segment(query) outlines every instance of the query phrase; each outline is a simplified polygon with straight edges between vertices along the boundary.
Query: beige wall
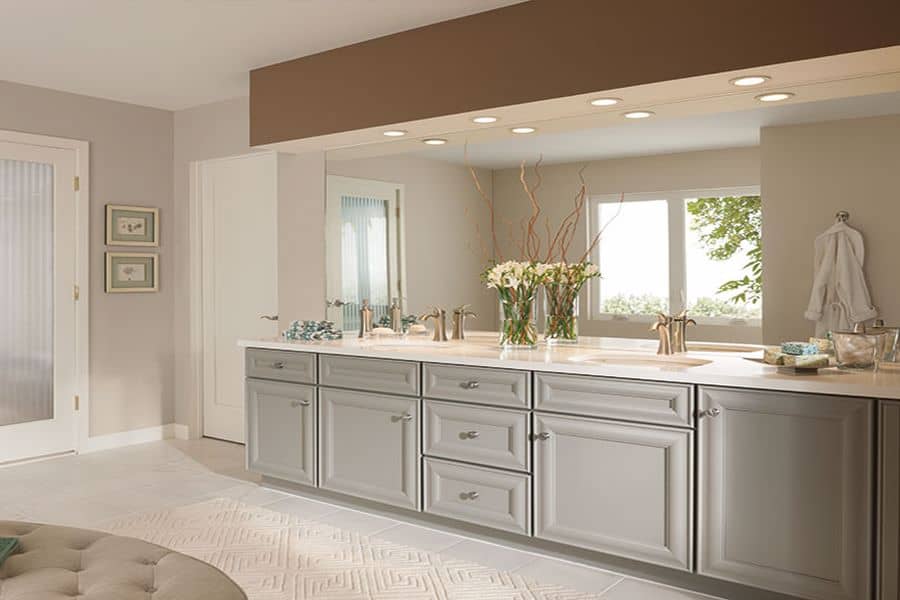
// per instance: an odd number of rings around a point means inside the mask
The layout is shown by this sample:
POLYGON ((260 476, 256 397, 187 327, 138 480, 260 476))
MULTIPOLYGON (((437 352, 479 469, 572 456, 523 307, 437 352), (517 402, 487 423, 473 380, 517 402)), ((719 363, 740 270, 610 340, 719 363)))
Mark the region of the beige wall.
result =
MULTIPOLYGON (((177 221, 174 234, 177 254, 181 258, 176 266, 175 328, 174 335, 175 370, 175 423, 187 425, 192 436, 200 435, 198 399, 190 384, 191 353, 189 341, 190 316, 189 273, 189 226, 190 170, 191 162, 250 153, 248 138, 248 98, 240 98, 174 112, 174 193, 177 221)), ((278 207, 279 219, 279 313, 282 326, 292 319, 324 318, 324 154, 320 152, 304 155, 279 155, 278 207)))
MULTIPOLYGON (((479 316, 469 324, 469 329, 492 330, 496 327, 497 306, 493 296, 481 283, 479 277, 487 262, 487 257, 482 256, 476 230, 476 222, 483 228, 488 216, 467 169, 461 166, 414 156, 402 155, 353 160, 327 162, 328 174, 364 178, 405 184, 405 221, 408 310, 419 315, 435 304, 449 310, 458 305, 468 303, 479 316)), ((479 176, 487 194, 491 192, 491 171, 480 169, 479 176)))
MULTIPOLYGON (((584 173, 589 193, 595 195, 758 185, 760 181, 759 148, 749 147, 607 160, 588 163, 584 173)), ((572 202, 579 188, 578 172, 583 163, 549 165, 542 168, 543 182, 537 194, 545 213, 555 225, 572 209, 572 202)), ((519 168, 494 171, 493 186, 498 215, 504 220, 515 222, 530 209, 528 200, 519 181, 519 168)), ((651 338, 647 324, 621 321, 587 321, 587 302, 581 301, 582 320, 580 326, 582 334, 621 337, 651 338)), ((692 329, 691 335, 694 339, 755 342, 760 340, 760 329, 699 326, 692 329)), ((587 233, 576 237, 571 248, 571 257, 581 256, 587 244, 587 233)), ((506 255, 514 257, 515 251, 506 229, 501 229, 500 238, 506 255)), ((533 183, 533 173, 529 170, 529 178, 533 183)), ((582 220, 583 232, 587 227, 582 220)))
POLYGON ((174 235, 177 218, 172 197, 173 117, 171 112, 0 81, 0 129, 90 141, 90 395, 90 434, 94 436, 170 423, 173 419, 173 351, 172 342, 175 267, 178 262, 174 244, 174 235), (160 288, 158 293, 109 295, 104 293, 104 206, 109 203, 152 206, 160 208, 160 288))
POLYGON ((866 245, 865 271, 874 303, 888 324, 900 324, 900 276, 897 269, 900 225, 900 115, 793 126, 765 128, 761 132, 764 274, 764 339, 768 344, 788 339, 804 339, 814 333, 814 323, 804 319, 813 278, 813 244, 816 236, 833 224, 835 213, 840 210, 850 211, 850 225, 862 232, 866 245))

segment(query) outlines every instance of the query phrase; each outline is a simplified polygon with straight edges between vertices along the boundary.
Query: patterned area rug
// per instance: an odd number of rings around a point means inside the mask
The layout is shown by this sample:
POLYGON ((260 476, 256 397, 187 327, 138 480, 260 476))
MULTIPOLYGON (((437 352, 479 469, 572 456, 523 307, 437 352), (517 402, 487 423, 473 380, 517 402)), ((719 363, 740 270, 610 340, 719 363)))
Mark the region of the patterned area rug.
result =
POLYGON ((541 584, 515 574, 426 551, 365 536, 313 521, 252 506, 230 499, 215 499, 200 503, 119 519, 106 524, 105 529, 116 534, 140 538, 206 561, 227 573, 246 591, 250 600, 591 600, 600 596, 575 591, 556 585, 541 584))

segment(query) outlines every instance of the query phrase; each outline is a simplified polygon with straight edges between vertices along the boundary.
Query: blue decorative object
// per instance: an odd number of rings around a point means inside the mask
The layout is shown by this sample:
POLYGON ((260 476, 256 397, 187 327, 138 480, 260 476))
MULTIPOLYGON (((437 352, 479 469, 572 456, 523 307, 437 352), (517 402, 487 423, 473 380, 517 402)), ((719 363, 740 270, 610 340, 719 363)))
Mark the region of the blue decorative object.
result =
MULTIPOLYGON (((414 315, 409 315, 401 317, 401 327, 403 333, 407 333, 410 326, 418 321, 418 317, 414 315)), ((375 325, 379 327, 391 328, 391 320, 389 316, 386 315, 381 317, 375 325)))
POLYGON ((782 345, 782 351, 784 354, 796 356, 809 355, 814 355, 819 353, 818 345, 805 342, 784 342, 782 345))
POLYGON ((335 340, 342 339, 343 335, 342 331, 335 330, 333 321, 321 321, 309 320, 299 321, 295 320, 290 325, 288 329, 283 332, 284 339, 288 341, 312 341, 335 340))

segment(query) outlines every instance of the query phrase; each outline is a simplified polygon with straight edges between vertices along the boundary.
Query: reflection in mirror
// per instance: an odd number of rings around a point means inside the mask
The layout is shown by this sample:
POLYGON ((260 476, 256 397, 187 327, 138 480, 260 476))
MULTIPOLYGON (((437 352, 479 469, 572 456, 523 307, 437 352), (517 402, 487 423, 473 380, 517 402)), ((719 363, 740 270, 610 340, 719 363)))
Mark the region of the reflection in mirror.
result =
MULTIPOLYGON (((699 323, 690 333, 693 340, 753 343, 780 340, 794 331, 801 340, 809 327, 804 313, 811 289, 812 249, 815 237, 834 222, 834 212, 850 207, 852 189, 869 184, 888 197, 890 173, 876 168, 886 155, 880 148, 899 147, 900 91, 807 101, 796 95, 781 105, 750 104, 746 109, 667 118, 661 106, 650 119, 607 121, 601 126, 567 130, 563 121, 538 123, 536 134, 510 135, 507 123, 492 133, 434 147, 408 141, 333 151, 328 157, 329 297, 348 302, 341 314, 332 308, 329 317, 352 329, 361 299, 369 299, 379 320, 395 296, 401 297, 404 313, 422 313, 436 305, 449 311, 457 305, 470 304, 479 315, 474 329, 497 331, 497 293, 486 288, 479 277, 491 261, 491 212, 474 185, 474 173, 492 206, 499 249, 504 258, 521 258, 523 229, 534 211, 523 178, 541 204, 537 227, 544 245, 571 212, 583 178, 587 191, 584 211, 567 257, 572 262, 584 253, 601 270, 601 276, 582 288, 578 314, 581 335, 648 338, 656 312, 675 314, 685 311, 699 323), (377 204, 378 222, 388 238, 339 232, 331 217, 348 210, 338 190, 347 181, 384 189, 385 197, 396 198, 400 216, 392 219, 387 201, 377 204), (822 151, 822 138, 836 148, 851 142, 860 160, 822 151), (764 266, 763 224, 771 249, 764 266), (825 171, 836 185, 828 187, 821 176, 825 171), (798 264, 805 271, 801 283, 795 275, 798 264), (600 241, 588 252, 590 241, 599 233, 600 241)), ((881 209, 856 208, 857 225, 868 217, 867 256, 873 288, 885 288, 885 238, 876 221, 881 209)), ((354 192, 361 198, 378 198, 374 191, 354 192)))

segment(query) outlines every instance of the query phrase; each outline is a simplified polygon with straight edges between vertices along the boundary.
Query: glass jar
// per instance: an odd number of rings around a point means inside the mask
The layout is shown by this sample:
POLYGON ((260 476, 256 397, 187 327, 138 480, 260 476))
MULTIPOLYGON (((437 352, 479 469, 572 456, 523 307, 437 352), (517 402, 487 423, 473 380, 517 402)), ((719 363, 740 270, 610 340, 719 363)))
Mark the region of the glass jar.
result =
POLYGON ((835 351, 835 356, 838 368, 845 369, 866 370, 876 368, 882 357, 884 340, 884 333, 837 331, 832 333, 835 351))
POLYGON ((882 345, 880 352, 880 360, 884 362, 895 362, 898 358, 898 341, 900 341, 900 327, 885 327, 883 320, 876 320, 874 327, 868 328, 866 332, 874 334, 883 334, 882 345))
POLYGON ((544 288, 544 307, 545 321, 544 338, 547 344, 573 344, 578 342, 578 324, 579 306, 578 289, 572 286, 559 284, 546 284, 544 288))
POLYGON ((517 348, 522 349, 534 349, 537 345, 537 332, 535 312, 536 286, 531 288, 519 288, 513 293, 499 293, 500 319, 500 336, 499 343, 501 347, 509 349, 517 348))

